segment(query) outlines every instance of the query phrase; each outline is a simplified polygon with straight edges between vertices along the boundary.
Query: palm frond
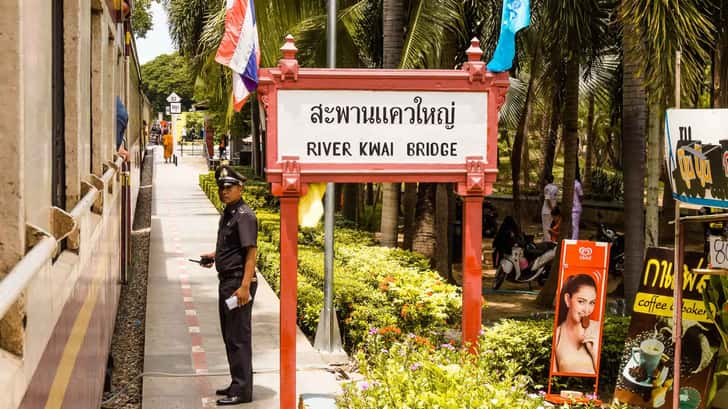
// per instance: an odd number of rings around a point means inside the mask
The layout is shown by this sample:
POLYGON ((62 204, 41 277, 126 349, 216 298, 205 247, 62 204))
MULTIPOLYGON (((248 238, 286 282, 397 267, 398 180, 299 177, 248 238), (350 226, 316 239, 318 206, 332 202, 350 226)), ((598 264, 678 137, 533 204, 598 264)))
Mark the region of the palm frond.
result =
POLYGON ((518 126, 519 119, 525 105, 526 95, 528 87, 528 79, 524 80, 514 77, 510 77, 510 84, 504 105, 501 107, 499 121, 499 128, 516 129, 518 126))
POLYGON ((437 68, 441 60, 440 53, 449 35, 458 38, 465 38, 466 34, 462 18, 463 2, 455 0, 441 0, 437 1, 415 0, 411 12, 407 35, 403 47, 400 68, 437 68))

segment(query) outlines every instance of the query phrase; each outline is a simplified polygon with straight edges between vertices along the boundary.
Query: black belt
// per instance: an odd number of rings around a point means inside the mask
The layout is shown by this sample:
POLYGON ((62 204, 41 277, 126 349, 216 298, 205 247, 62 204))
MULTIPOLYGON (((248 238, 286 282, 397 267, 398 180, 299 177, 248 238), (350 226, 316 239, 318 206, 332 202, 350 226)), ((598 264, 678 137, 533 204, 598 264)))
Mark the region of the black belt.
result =
MULTIPOLYGON (((241 279, 242 281, 243 275, 238 275, 236 271, 235 275, 224 273, 219 274, 218 277, 220 280, 227 279, 241 279)), ((253 278, 252 276, 251 282, 257 282, 257 276, 254 272, 253 278)))

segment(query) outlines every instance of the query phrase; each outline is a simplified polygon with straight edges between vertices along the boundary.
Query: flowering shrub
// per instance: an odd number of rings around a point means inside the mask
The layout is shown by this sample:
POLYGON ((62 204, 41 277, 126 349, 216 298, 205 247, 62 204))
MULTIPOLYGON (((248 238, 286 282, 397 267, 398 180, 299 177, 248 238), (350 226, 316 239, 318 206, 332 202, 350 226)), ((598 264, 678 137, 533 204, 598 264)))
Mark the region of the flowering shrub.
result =
MULTIPOLYGON (((528 408, 543 408, 551 349, 552 319, 532 321, 520 321, 506 320, 484 330, 479 339, 475 354, 471 354, 454 342, 437 341, 410 333, 405 335, 396 327, 371 328, 355 357, 364 380, 346 384, 337 404, 344 408, 528 408)), ((616 341, 617 345, 623 341, 626 329, 626 318, 609 318, 605 328, 605 342, 616 341), (614 333, 621 323, 625 330, 614 333)), ((617 362, 620 352, 615 352, 602 351, 602 364, 609 360, 617 362)), ((594 401, 583 404, 564 404, 559 408, 598 408, 594 401)), ((606 389, 613 390, 615 377, 602 372, 601 382, 608 382, 606 389)), ((584 384, 569 387, 577 390, 588 391, 591 386, 584 384)), ((611 406, 616 409, 626 406, 611 406)))
MULTIPOLYGON (((374 246, 372 234, 356 230, 339 219, 335 232, 334 302, 345 347, 351 352, 363 341, 370 327, 396 327, 403 331, 420 333, 435 337, 443 330, 460 326, 461 301, 460 288, 442 282, 439 274, 429 269, 429 262, 423 257, 411 252, 374 246)), ((307 335, 314 336, 323 303, 323 233, 320 227, 299 230, 297 323, 307 335)), ((279 214, 267 192, 265 183, 249 179, 243 193, 244 200, 256 211, 259 226, 258 247, 258 267, 276 293, 280 293, 280 243, 279 214)), ((217 208, 221 210, 213 173, 200 175, 200 185, 217 208)))
POLYGON ((515 366, 500 374, 491 373, 479 364, 480 358, 448 343, 435 346, 423 338, 410 334, 400 338, 398 333, 381 328, 372 330, 356 357, 360 371, 366 380, 344 384, 344 392, 336 404, 343 408, 453 408, 532 409, 543 408, 543 398, 534 394, 528 395, 529 378, 518 374, 515 366), (400 340, 392 341, 392 335, 396 335, 400 340))

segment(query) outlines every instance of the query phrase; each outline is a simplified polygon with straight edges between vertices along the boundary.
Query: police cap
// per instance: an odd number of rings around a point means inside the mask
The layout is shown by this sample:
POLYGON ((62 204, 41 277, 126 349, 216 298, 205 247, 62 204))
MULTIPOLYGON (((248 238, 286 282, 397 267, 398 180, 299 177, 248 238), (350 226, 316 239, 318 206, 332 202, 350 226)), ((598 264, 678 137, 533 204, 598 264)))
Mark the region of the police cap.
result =
POLYGON ((218 167, 215 174, 216 181, 219 187, 225 187, 234 185, 238 185, 242 186, 245 181, 246 181, 246 177, 241 174, 230 167, 226 165, 218 167))

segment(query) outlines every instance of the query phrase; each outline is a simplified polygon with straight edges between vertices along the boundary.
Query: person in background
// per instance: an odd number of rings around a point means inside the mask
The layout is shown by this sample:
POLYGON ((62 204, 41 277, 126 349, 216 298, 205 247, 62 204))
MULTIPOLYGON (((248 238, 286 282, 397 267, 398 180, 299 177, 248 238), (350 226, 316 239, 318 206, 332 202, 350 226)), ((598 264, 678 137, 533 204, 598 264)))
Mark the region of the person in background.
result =
POLYGON ((542 214, 543 241, 546 241, 550 239, 550 230, 552 222, 552 212, 556 205, 558 193, 558 187, 553 182, 554 180, 553 175, 549 174, 545 176, 545 180, 547 183, 544 188, 544 201, 541 214, 542 214))
POLYGON ((245 177, 228 166, 220 166, 215 173, 220 199, 225 205, 219 224, 216 248, 212 253, 201 255, 201 260, 209 260, 201 266, 209 268, 215 263, 219 281, 219 312, 222 333, 231 375, 231 384, 225 388, 217 390, 216 394, 226 396, 217 401, 217 405, 235 405, 252 401, 253 386, 251 313, 257 287, 257 280, 255 271, 257 247, 257 219, 255 214, 241 198, 245 177), (230 309, 225 301, 233 295, 237 297, 237 308, 230 309))
POLYGON ((129 152, 124 148, 125 136, 124 136, 128 123, 129 115, 120 97, 116 95, 116 147, 117 153, 125 162, 129 162, 129 152))
POLYGON ((168 129, 164 128, 162 141, 164 148, 164 155, 165 163, 171 162, 171 158, 173 153, 173 136, 169 133, 168 129))
POLYGON ((551 216, 552 216, 552 220, 549 231, 550 237, 550 241, 554 242, 558 242, 558 241, 562 219, 559 207, 555 206, 552 211, 551 216))
POLYGON ((222 135, 220 140, 219 147, 219 157, 221 160, 224 159, 226 151, 226 136, 224 135, 222 135))
POLYGON ((579 240, 579 228, 580 218, 582 211, 582 199, 584 195, 580 179, 580 175, 578 169, 575 176, 573 197, 572 216, 572 232, 571 239, 575 240, 579 240))

